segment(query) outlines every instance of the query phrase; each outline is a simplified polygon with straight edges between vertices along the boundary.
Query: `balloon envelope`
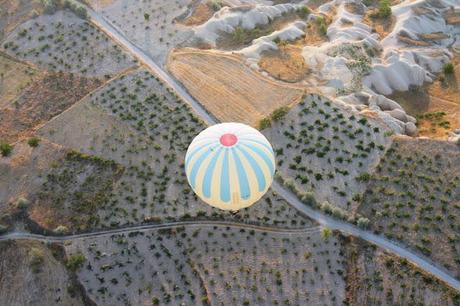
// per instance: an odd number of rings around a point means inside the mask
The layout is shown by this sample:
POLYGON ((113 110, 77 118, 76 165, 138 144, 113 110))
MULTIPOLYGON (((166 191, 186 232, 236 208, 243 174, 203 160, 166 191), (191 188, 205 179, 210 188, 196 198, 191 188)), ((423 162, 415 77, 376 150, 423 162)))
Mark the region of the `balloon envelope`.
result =
POLYGON ((226 210, 237 210, 252 205, 265 194, 272 182, 275 169, 275 162, 273 150, 267 139, 256 129, 240 123, 223 123, 209 127, 196 136, 188 148, 185 159, 185 170, 189 184, 198 196, 209 205, 226 210))

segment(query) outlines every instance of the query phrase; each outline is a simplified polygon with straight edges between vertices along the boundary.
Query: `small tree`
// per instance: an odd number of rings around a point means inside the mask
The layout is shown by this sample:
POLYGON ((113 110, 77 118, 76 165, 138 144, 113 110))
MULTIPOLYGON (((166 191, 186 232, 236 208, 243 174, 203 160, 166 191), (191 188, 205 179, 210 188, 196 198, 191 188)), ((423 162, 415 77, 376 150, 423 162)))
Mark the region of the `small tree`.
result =
POLYGON ((147 22, 150 18, 150 15, 148 13, 144 13, 144 18, 147 22))
POLYGON ((392 12, 391 7, 389 0, 380 0, 379 2, 378 11, 379 17, 383 18, 387 18, 391 16, 392 12))
POLYGON ((444 64, 442 68, 444 74, 453 74, 454 70, 454 65, 450 62, 445 64, 444 64))
POLYGON ((40 141, 40 139, 36 137, 33 137, 28 140, 28 144, 29 146, 34 148, 38 146, 40 141))
POLYGON ((323 227, 322 234, 323 239, 327 241, 330 237, 332 234, 332 230, 330 228, 326 227, 324 229, 323 227))
POLYGON ((271 122, 269 118, 262 118, 264 119, 260 120, 259 125, 259 130, 263 130, 271 126, 271 122))
POLYGON ((41 249, 34 247, 32 247, 28 253, 31 267, 33 272, 36 273, 40 272, 40 269, 44 261, 44 253, 41 249))
POLYGON ((277 109, 271 114, 271 119, 274 121, 278 121, 284 118, 284 116, 288 113, 289 109, 288 107, 281 107, 277 109))
POLYGON ((359 227, 364 229, 368 228, 370 222, 371 221, 367 218, 362 217, 358 219, 357 224, 359 227))
POLYGON ((84 263, 86 260, 85 256, 80 252, 79 252, 69 256, 69 257, 67 260, 66 265, 70 270, 75 271, 82 267, 84 263))
POLYGON ((7 157, 11 153, 12 149, 12 146, 10 144, 6 143, 0 142, 0 150, 1 154, 3 157, 7 157))

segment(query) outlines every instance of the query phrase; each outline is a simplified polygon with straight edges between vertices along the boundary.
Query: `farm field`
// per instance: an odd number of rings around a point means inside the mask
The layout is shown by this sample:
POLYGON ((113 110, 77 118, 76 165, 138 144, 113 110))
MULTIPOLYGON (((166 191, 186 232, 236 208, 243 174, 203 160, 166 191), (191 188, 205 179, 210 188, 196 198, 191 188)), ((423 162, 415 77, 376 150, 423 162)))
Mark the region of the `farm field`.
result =
POLYGON ((279 177, 287 187, 295 191, 301 197, 310 195, 314 197, 318 206, 331 204, 345 212, 354 214, 366 186, 365 182, 368 175, 378 164, 386 149, 391 143, 391 138, 386 134, 387 128, 380 121, 361 115, 318 95, 308 95, 297 105, 291 109, 278 111, 271 120, 271 126, 262 131, 271 142, 277 156, 279 177))
POLYGON ((91 77, 109 77, 119 72, 135 65, 134 59, 91 24, 77 16, 72 11, 62 10, 49 15, 41 15, 18 26, 2 43, 2 49, 10 55, 22 60, 30 61, 42 68, 55 71, 63 71, 91 77))
POLYGON ((53 246, 49 247, 42 243, 38 242, 24 240, 26 241, 4 241, 0 242, 0 293, 0 304, 5 305, 42 305, 63 304, 79 306, 80 305, 87 305, 88 302, 82 294, 78 287, 77 283, 67 270, 62 260, 64 254, 62 246, 53 246))
POLYGON ((238 220, 244 222, 277 225, 284 227, 303 227, 311 223, 274 193, 270 192, 258 204, 234 214, 212 208, 206 205, 193 194, 186 180, 183 164, 186 148, 194 136, 204 128, 202 121, 195 117, 191 110, 154 76, 144 70, 137 70, 115 79, 45 125, 37 133, 51 141, 87 154, 97 156, 105 160, 112 160, 124 167, 123 173, 115 184, 109 197, 104 203, 104 209, 99 211, 100 225, 104 227, 153 222, 194 219, 238 220), (58 127, 66 125, 64 129, 58 127))
POLYGON ((0 306, 198 305, 213 306, 365 306, 460 305, 460 5, 455 0, 25 0, 0 0, 0 306))
POLYGON ((460 195, 460 151, 458 145, 432 140, 396 139, 386 153, 370 178, 359 209, 360 213, 368 217, 373 230, 390 238, 399 240, 408 245, 415 250, 431 258, 445 267, 458 277, 460 272, 460 264, 458 260, 460 246, 459 241, 458 215, 460 195))
POLYGON ((344 267, 345 258, 339 253, 340 243, 335 235, 325 239, 321 235, 321 231, 317 228, 301 233, 272 233, 235 227, 215 226, 195 226, 193 227, 180 227, 155 231, 139 232, 92 239, 76 240, 66 245, 66 253, 71 254, 82 254, 87 259, 78 272, 78 277, 91 298, 98 303, 107 304, 144 304, 149 303, 161 305, 187 304, 202 305, 221 305, 284 304, 288 302, 294 305, 314 304, 341 305, 345 294, 344 267))
POLYGON ((0 108, 6 107, 18 94, 35 80, 39 79, 41 72, 36 68, 21 62, 3 53, 0 53, 0 108))
POLYGON ((190 49, 176 51, 170 55, 168 66, 171 72, 204 106, 208 110, 221 121, 228 122, 236 121, 254 126, 258 126, 260 120, 267 116, 277 108, 294 104, 301 98, 303 91, 297 88, 288 87, 257 75, 243 64, 237 57, 210 52, 190 49))

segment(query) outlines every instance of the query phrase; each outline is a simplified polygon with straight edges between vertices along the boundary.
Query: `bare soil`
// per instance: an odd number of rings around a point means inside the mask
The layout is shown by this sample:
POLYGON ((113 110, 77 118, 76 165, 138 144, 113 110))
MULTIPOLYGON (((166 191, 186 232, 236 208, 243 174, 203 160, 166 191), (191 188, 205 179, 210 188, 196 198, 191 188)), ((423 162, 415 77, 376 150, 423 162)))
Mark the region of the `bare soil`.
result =
POLYGON ((198 99, 207 109, 221 121, 235 121, 257 126, 259 121, 270 114, 279 107, 292 105, 299 101, 304 91, 293 87, 289 87, 262 77, 248 67, 236 56, 191 49, 181 49, 172 53, 169 59, 168 68, 178 80, 182 82, 192 95, 198 99))
POLYGON ((46 122, 66 109, 82 98, 101 84, 100 79, 90 78, 86 78, 70 74, 58 73, 46 73, 44 77, 38 80, 28 87, 8 106, 0 109, 0 140, 11 143, 16 141, 20 138, 30 136, 33 132, 34 128, 41 124, 46 122))

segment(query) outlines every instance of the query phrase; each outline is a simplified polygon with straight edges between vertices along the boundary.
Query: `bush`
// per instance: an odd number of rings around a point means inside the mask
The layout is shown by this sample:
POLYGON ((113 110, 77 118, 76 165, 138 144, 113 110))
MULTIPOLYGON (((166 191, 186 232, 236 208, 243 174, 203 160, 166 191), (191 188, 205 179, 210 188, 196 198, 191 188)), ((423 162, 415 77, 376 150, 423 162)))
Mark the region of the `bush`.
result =
POLYGON ((358 219, 357 224, 360 228, 364 229, 368 228, 370 222, 371 221, 367 218, 362 217, 358 219))
POLYGON ((370 180, 371 176, 369 173, 364 172, 364 173, 359 174, 356 178, 357 181, 362 182, 366 182, 370 180))
POLYGON ((41 4, 43 5, 45 14, 53 14, 58 8, 58 0, 40 0, 41 4))
POLYGON ((12 146, 10 144, 6 143, 0 143, 0 150, 1 154, 3 157, 7 157, 9 154, 10 156, 10 154, 12 150, 12 146))
POLYGON ((310 10, 307 6, 303 6, 299 8, 296 11, 298 15, 302 18, 304 18, 308 15, 310 14, 310 10))
POLYGON ((26 210, 28 208, 29 202, 26 198, 21 197, 19 198, 18 198, 15 204, 15 207, 20 210, 26 210))
POLYGON ((321 234, 324 240, 328 240, 332 234, 332 230, 330 228, 326 227, 322 230, 321 234))
POLYGON ((281 107, 277 109, 271 114, 271 119, 274 121, 278 121, 282 119, 288 113, 289 109, 288 107, 281 107))
POLYGON ((36 273, 40 272, 40 269, 44 261, 44 253, 41 249, 33 247, 32 247, 28 253, 31 267, 33 272, 36 273))
POLYGON ((68 268, 73 271, 75 271, 83 266, 83 265, 86 260, 85 256, 81 253, 79 252, 69 256, 66 263, 67 268, 68 268))
POLYGON ((29 146, 34 148, 38 146, 40 141, 40 139, 36 137, 33 137, 28 140, 28 144, 29 146))
POLYGON ((442 68, 444 74, 453 74, 454 70, 454 65, 450 62, 445 64, 444 64, 442 68))
POLYGON ((316 207, 316 200, 313 193, 311 192, 307 192, 303 194, 302 194, 300 198, 303 203, 314 207, 315 205, 316 207))
POLYGON ((68 233, 69 231, 67 227, 62 225, 59 225, 59 226, 55 228, 53 232, 58 235, 64 235, 68 233))
POLYGON ((262 118, 264 119, 260 120, 259 125, 259 130, 263 130, 270 127, 271 126, 271 122, 269 118, 262 118))
POLYGON ((150 18, 150 15, 148 13, 144 13, 144 18, 147 22, 150 18))
POLYGON ((379 17, 383 18, 387 18, 391 16, 392 13, 391 8, 390 1, 388 0, 380 0, 379 2, 378 11, 379 17))

